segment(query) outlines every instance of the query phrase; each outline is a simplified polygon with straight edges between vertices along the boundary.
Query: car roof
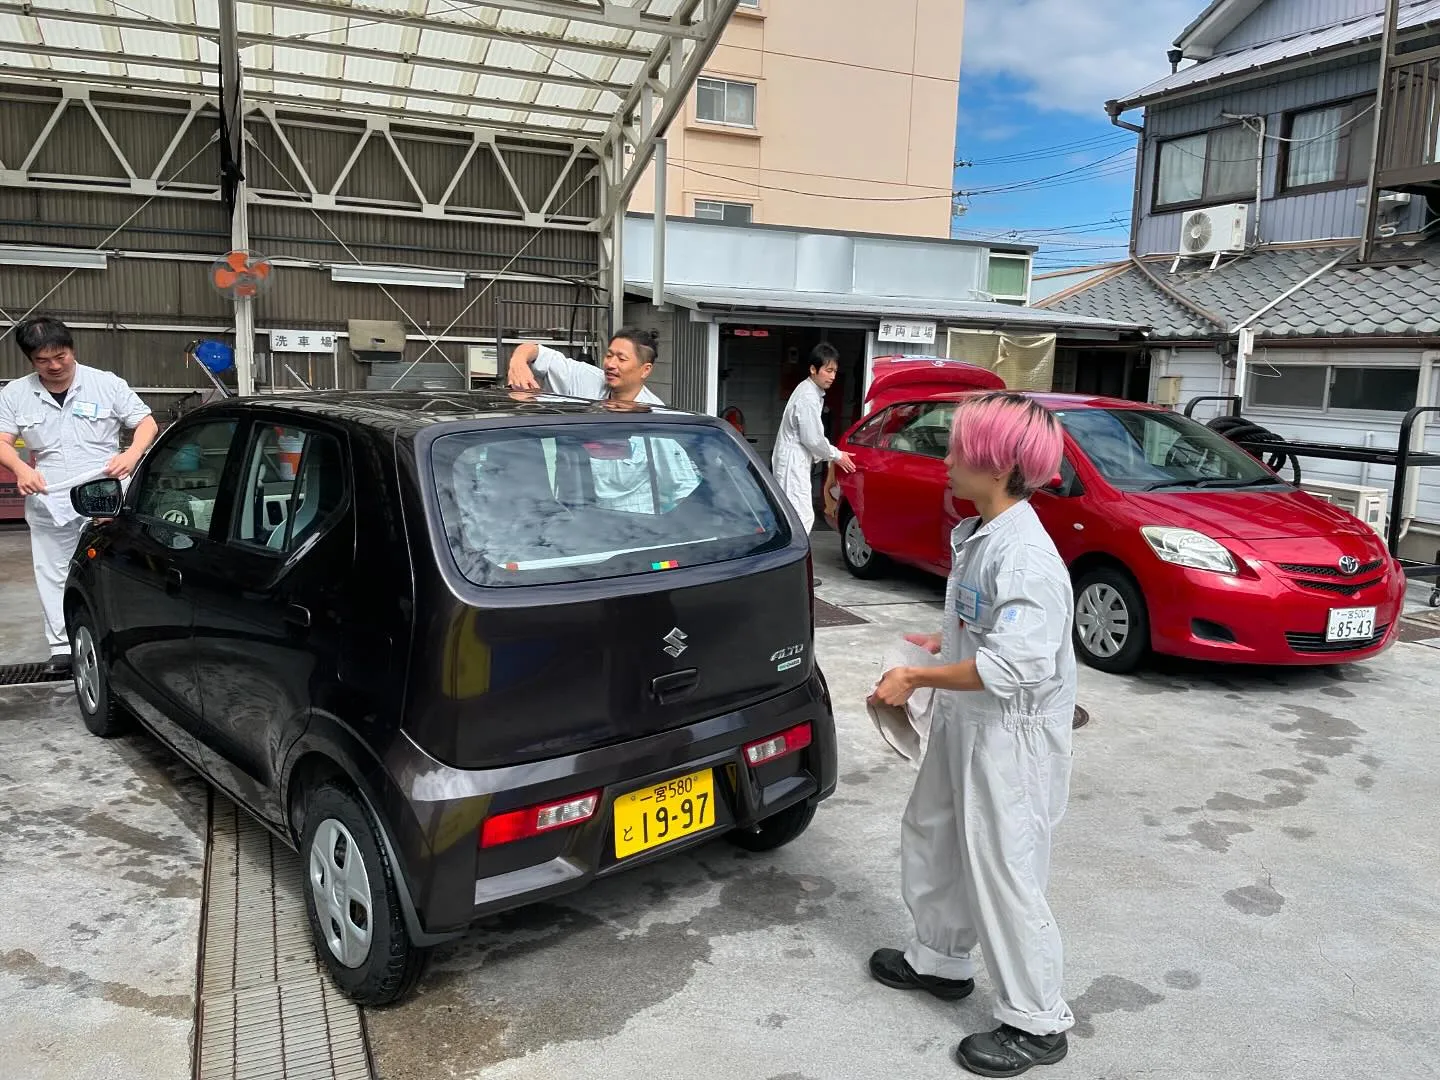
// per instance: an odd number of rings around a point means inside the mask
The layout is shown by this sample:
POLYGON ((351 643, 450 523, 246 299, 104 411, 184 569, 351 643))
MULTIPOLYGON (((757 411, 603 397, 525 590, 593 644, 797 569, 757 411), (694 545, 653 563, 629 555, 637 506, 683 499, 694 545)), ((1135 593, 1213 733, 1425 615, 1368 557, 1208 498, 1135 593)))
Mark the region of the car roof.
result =
POLYGON ((411 437, 424 429, 440 423, 528 418, 538 420, 584 416, 597 421, 687 418, 710 422, 711 418, 665 407, 566 397, 538 391, 478 390, 393 391, 345 390, 226 399, 205 410, 276 411, 306 415, 411 437))
MULTIPOLYGON (((1075 394, 1035 391, 1015 391, 1026 397, 1034 400, 1052 410, 1081 409, 1085 408, 1102 409, 1120 409, 1142 411, 1166 411, 1155 405, 1097 395, 1075 394)), ((906 401, 958 401, 981 394, 996 392, 967 390, 961 391, 925 393, 899 399, 899 403, 906 401)))

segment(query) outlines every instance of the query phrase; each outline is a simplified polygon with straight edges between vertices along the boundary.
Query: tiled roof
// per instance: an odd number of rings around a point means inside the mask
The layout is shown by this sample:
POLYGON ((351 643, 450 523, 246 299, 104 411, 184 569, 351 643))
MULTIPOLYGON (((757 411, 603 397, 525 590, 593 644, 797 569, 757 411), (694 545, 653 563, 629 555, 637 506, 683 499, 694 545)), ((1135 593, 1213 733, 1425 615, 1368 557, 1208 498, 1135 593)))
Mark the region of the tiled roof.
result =
MULTIPOLYGON (((1333 246, 1260 250, 1225 263, 1215 270, 1189 263, 1172 276, 1168 260, 1146 261, 1150 272, 1197 307, 1214 314, 1224 323, 1220 326, 1172 298, 1134 267, 1041 302, 1042 307, 1071 314, 1149 324, 1153 341, 1206 339, 1233 333, 1236 326, 1349 251, 1333 246)), ((1260 337, 1281 338, 1440 334, 1440 242, 1405 247, 1397 244, 1379 253, 1386 261, 1363 268, 1342 262, 1249 323, 1260 337)))
MULTIPOLYGON (((1155 100, 1239 77, 1282 62, 1306 59, 1321 60, 1330 53, 1353 48, 1362 43, 1378 39, 1383 28, 1383 14, 1371 13, 1281 39, 1223 54, 1183 68, 1116 100, 1121 110, 1129 110, 1155 100)), ((1401 31, 1419 28, 1440 20, 1440 0, 1411 0, 1400 5, 1398 25, 1401 31)))

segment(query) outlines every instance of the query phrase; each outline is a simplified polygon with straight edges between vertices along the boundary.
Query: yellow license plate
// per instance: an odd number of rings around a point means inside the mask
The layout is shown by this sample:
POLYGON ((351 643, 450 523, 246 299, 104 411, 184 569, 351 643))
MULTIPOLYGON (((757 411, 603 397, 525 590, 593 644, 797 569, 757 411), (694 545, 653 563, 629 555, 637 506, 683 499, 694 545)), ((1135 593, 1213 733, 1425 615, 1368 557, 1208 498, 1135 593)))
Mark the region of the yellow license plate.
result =
POLYGON ((621 859, 697 833, 711 827, 715 821, 713 773, 707 769, 628 793, 614 803, 614 832, 616 858, 621 859))

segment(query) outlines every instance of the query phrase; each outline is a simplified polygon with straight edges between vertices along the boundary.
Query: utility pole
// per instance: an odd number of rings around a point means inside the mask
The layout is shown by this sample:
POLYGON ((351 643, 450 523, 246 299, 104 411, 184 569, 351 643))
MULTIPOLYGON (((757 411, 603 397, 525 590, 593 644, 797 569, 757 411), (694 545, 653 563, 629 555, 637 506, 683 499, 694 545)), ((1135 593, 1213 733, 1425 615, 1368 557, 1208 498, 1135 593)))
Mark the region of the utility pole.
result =
POLYGON ((1379 179, 1382 168, 1382 154, 1387 145, 1385 130, 1389 120, 1388 100, 1398 27, 1399 0, 1386 0, 1384 23, 1381 44, 1378 87, 1373 117, 1372 152, 1364 214, 1358 257, 1362 264, 1371 259, 1379 212, 1379 179))

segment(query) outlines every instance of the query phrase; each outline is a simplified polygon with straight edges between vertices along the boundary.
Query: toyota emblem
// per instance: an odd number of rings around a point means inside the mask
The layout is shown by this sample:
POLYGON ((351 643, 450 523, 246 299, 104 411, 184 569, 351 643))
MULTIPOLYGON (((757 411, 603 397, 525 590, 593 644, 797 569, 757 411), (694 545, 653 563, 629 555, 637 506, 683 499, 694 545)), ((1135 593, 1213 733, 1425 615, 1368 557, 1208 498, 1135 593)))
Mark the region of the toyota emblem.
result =
POLYGON ((1338 567, 1342 574, 1348 576, 1352 576, 1357 573, 1360 567, 1360 563, 1359 559, 1353 556, 1347 555, 1341 557, 1338 562, 1338 567))

